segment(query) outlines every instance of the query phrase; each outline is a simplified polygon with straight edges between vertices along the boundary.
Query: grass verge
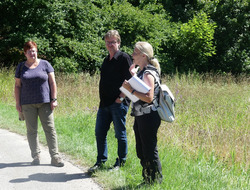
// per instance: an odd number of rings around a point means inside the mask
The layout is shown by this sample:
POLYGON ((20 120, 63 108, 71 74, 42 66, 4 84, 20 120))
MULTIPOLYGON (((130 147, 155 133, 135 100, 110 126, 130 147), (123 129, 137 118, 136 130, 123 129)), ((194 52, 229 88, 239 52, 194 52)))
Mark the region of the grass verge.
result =
MULTIPOLYGON (((112 172, 105 170, 96 173, 95 180, 102 184, 107 189, 249 189, 249 132, 249 93, 250 89, 248 77, 236 78, 229 76, 219 76, 191 74, 179 76, 165 77, 163 81, 168 84, 177 99, 176 110, 176 121, 172 124, 162 123, 159 133, 158 147, 163 169, 164 180, 162 184, 156 184, 152 186, 140 186, 141 180, 141 167, 138 158, 136 157, 134 135, 132 128, 133 119, 128 113, 127 127, 129 148, 128 160, 124 168, 118 171, 112 172)), ((96 148, 94 132, 96 113, 98 105, 98 75, 78 74, 80 75, 57 75, 59 107, 55 110, 55 120, 60 151, 71 156, 78 164, 89 167, 96 161, 96 148)), ((0 75, 0 127, 25 135, 26 132, 24 122, 18 121, 13 95, 14 82, 12 70, 1 70, 0 75)), ((107 169, 114 164, 117 153, 117 144, 112 126, 108 134, 109 161, 105 164, 107 169)), ((46 144, 44 134, 39 125, 39 137, 41 142, 46 144)))

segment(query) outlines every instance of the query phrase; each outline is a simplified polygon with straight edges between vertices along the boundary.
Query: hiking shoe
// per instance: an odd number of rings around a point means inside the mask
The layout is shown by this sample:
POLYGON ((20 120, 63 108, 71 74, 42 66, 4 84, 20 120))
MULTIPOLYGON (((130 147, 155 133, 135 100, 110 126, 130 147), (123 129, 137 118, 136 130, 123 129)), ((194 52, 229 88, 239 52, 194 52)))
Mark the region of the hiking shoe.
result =
POLYGON ((109 170, 119 170, 121 166, 122 168, 124 166, 126 161, 125 160, 121 160, 118 158, 116 158, 116 161, 114 165, 113 164, 113 168, 112 166, 109 170))
POLYGON ((57 167, 63 167, 64 165, 64 164, 63 160, 59 157, 53 157, 51 160, 51 165, 57 167))
POLYGON ((95 165, 88 169, 88 173, 91 174, 92 174, 103 168, 104 163, 102 162, 98 163, 95 164, 95 165))
POLYGON ((36 156, 33 158, 33 162, 32 160, 31 165, 40 165, 40 156, 36 156))

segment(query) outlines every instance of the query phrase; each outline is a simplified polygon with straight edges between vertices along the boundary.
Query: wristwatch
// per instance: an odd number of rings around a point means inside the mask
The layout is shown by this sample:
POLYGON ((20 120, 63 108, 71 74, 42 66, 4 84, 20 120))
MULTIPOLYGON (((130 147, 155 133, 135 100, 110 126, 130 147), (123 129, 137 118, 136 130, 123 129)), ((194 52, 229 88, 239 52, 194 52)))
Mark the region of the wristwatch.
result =
POLYGON ((53 98, 52 97, 51 102, 53 102, 57 101, 57 98, 53 98))
POLYGON ((122 102, 124 99, 124 97, 120 97, 119 95, 119 100, 122 102))

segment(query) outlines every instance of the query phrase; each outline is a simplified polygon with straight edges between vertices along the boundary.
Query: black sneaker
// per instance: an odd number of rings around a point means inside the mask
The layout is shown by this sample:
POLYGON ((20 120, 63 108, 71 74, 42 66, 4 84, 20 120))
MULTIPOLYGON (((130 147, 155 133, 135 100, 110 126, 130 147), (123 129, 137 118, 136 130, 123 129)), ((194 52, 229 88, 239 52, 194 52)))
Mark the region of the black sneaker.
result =
POLYGON ((109 169, 112 170, 119 170, 121 166, 122 168, 124 166, 126 161, 125 160, 121 160, 118 158, 116 158, 116 161, 114 165, 112 165, 114 166, 109 169))
POLYGON ((103 168, 104 163, 102 162, 98 163, 95 164, 95 165, 88 169, 88 173, 91 174, 92 174, 103 168))

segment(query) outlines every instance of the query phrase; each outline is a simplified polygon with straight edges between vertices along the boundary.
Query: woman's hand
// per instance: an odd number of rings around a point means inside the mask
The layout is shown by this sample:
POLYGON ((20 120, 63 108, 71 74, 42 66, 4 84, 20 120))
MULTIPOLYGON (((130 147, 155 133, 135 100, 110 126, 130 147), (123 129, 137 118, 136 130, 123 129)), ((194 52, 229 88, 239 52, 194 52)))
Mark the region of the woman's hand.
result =
POLYGON ((136 69, 136 65, 134 63, 130 66, 129 70, 132 76, 134 76, 137 72, 139 68, 138 66, 136 69))
POLYGON ((20 104, 16 104, 16 109, 18 112, 22 112, 22 109, 20 104))
POLYGON ((127 80, 125 80, 122 85, 124 88, 130 92, 132 92, 133 89, 127 80))
POLYGON ((53 111, 58 105, 57 100, 55 101, 51 101, 50 106, 51 104, 51 110, 53 111))

